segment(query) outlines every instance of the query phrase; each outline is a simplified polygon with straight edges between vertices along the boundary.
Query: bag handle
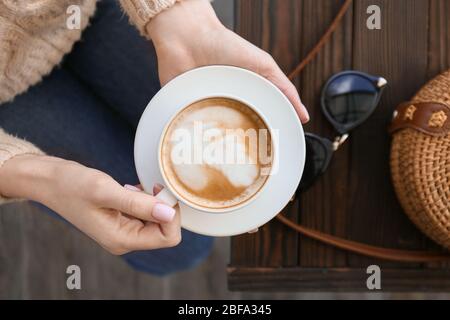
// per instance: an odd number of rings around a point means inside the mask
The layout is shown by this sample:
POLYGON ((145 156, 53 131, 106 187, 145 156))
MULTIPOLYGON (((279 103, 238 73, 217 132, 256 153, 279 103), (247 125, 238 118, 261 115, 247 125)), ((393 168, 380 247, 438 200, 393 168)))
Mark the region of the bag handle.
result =
POLYGON ((374 258, 398 262, 414 263, 437 262, 450 262, 450 255, 446 254, 435 253, 427 251, 415 251, 392 249, 374 246, 361 243, 341 238, 325 233, 305 227, 290 220, 281 214, 276 217, 279 221, 303 235, 321 242, 343 250, 374 258))
MULTIPOLYGON (((341 238, 325 233, 305 227, 290 220, 281 214, 276 217, 280 222, 301 234, 331 246, 365 256, 386 260, 400 262, 416 263, 433 262, 445 262, 450 261, 450 255, 446 254, 442 254, 424 251, 411 251, 385 248, 373 246, 341 238)), ((346 0, 335 18, 325 33, 316 45, 310 52, 289 75, 288 78, 292 80, 312 61, 329 39, 338 26, 340 22, 345 15, 353 1, 351 0, 346 0)))
POLYGON ((299 75, 302 70, 311 62, 320 51, 330 38, 339 25, 340 22, 347 12, 351 5, 353 0, 346 0, 339 11, 337 15, 327 30, 316 45, 288 76, 288 78, 292 81, 295 77, 299 75))

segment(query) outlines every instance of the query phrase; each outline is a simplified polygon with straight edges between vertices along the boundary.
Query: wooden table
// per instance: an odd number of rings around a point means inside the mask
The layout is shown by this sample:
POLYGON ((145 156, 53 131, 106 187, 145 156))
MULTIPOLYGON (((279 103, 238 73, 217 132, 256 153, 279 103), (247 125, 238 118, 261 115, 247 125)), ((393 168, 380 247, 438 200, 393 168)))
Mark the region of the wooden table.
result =
MULTIPOLYGON (((335 155, 327 172, 314 187, 286 208, 284 213, 292 219, 312 228, 350 239, 375 245, 403 249, 440 249, 423 236, 405 216, 397 200, 390 180, 389 161, 390 138, 386 131, 396 104, 407 100, 429 79, 450 67, 450 0, 356 0, 332 39, 296 81, 304 102, 309 108, 313 120, 305 129, 332 139, 336 134, 321 114, 319 100, 321 87, 331 75, 345 69, 359 70, 386 77, 390 83, 375 114, 362 126, 353 132, 349 140, 335 155), (382 11, 382 30, 369 30, 366 26, 368 5, 379 5, 382 11)), ((299 235, 277 222, 273 220, 256 234, 233 238, 228 276, 230 290, 273 291, 366 291, 366 268, 373 264, 381 266, 382 291, 450 291, 450 266, 435 264, 402 264, 375 260, 335 249, 299 235)), ((285 72, 289 71, 308 53, 324 32, 340 8, 343 0, 236 0, 236 29, 243 37, 270 52, 285 72)))

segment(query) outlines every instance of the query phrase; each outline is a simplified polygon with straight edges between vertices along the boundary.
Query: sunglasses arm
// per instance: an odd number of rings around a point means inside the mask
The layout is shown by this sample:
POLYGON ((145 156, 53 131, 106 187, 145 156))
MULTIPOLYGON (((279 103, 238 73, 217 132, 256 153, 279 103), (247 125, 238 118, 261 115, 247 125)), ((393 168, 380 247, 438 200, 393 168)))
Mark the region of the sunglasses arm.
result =
POLYGON ((346 141, 349 137, 349 134, 344 134, 344 135, 336 137, 335 141, 333 143, 333 151, 337 151, 346 141))

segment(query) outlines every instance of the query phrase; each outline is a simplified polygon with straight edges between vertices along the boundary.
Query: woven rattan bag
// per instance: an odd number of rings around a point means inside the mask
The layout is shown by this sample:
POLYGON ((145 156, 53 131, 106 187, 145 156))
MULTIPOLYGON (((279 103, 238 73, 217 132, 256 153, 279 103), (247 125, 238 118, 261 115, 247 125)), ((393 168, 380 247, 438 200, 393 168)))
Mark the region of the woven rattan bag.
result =
POLYGON ((397 195, 404 210, 412 221, 427 235, 436 242, 450 250, 450 69, 426 84, 411 101, 400 105, 397 110, 390 130, 393 135, 391 154, 391 169, 393 182, 397 195))

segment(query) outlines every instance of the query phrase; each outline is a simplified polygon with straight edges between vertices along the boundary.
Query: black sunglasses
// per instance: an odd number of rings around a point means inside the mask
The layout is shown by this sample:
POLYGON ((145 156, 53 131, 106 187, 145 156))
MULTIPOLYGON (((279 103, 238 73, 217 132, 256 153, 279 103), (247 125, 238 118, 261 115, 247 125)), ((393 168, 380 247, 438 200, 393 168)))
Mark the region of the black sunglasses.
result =
POLYGON ((314 134, 308 133, 305 134, 306 144, 306 159, 304 171, 298 190, 300 192, 307 190, 327 169, 333 154, 348 139, 350 131, 354 129, 368 119, 375 110, 381 98, 383 90, 388 83, 384 78, 371 76, 371 75, 355 71, 345 71, 335 75, 327 81, 322 91, 321 98, 321 103, 322 111, 328 120, 340 135, 333 142, 327 139, 314 134))

